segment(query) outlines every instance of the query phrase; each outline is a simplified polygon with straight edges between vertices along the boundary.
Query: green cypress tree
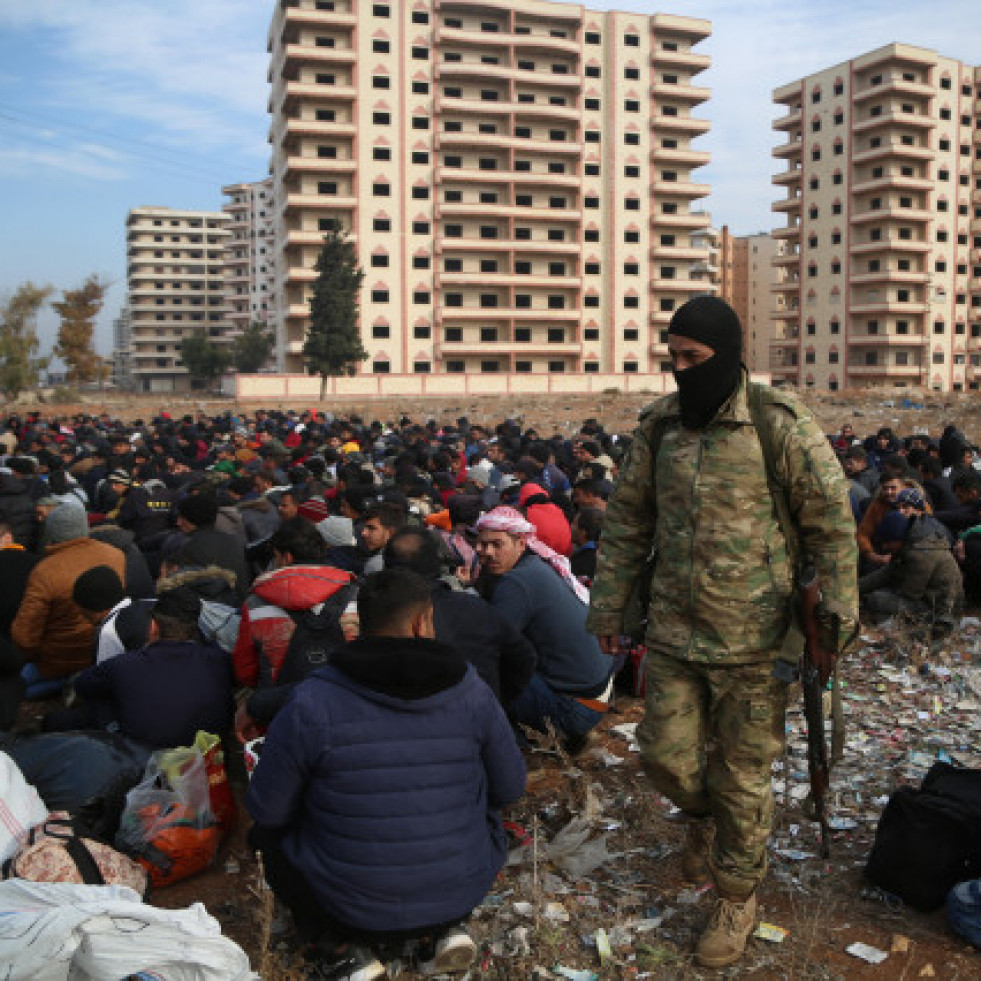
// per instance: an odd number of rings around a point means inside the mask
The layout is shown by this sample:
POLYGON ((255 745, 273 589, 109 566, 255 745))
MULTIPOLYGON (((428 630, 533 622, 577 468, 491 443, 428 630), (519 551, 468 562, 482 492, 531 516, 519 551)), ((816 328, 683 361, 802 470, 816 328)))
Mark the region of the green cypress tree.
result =
POLYGON ((327 376, 354 375, 357 362, 366 360, 368 356, 361 342, 359 319, 359 293, 365 275, 358 263, 355 247, 346 237, 339 222, 334 222, 329 229, 315 266, 318 274, 310 301, 310 327, 302 350, 308 373, 321 375, 321 397, 323 397, 327 376))

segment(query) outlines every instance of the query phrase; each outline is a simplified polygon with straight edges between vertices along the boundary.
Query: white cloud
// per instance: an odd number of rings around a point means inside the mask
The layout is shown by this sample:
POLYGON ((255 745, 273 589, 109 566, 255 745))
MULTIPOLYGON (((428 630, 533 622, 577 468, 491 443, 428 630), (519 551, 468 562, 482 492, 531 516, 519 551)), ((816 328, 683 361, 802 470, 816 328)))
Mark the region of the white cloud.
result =
POLYGON ((30 81, 47 105, 60 114, 69 110, 87 114, 82 119, 104 120, 108 114, 143 124, 175 145, 204 154, 229 144, 250 154, 264 154, 267 55, 264 43, 265 27, 273 5, 252 0, 174 0, 159 4, 126 0, 35 0, 31 3, 0 3, 0 28, 10 41, 13 32, 46 32, 46 54, 55 49, 58 58, 46 63, 52 70, 30 81))
POLYGON ((99 181, 113 181, 122 179, 126 174, 120 167, 110 162, 101 147, 95 149, 79 143, 64 148, 8 147, 0 148, 0 178, 27 178, 36 177, 40 171, 51 170, 99 181))

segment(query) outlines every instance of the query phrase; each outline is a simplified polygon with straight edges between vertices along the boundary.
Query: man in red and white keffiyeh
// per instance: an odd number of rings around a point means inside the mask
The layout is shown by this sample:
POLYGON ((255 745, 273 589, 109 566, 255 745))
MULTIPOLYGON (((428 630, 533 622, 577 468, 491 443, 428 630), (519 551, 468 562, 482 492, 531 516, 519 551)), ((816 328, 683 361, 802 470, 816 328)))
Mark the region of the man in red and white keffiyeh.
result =
MULTIPOLYGON (((485 530, 503 532, 521 539, 525 547, 540 557, 563 579, 579 600, 585 604, 589 602, 589 590, 573 576, 568 559, 555 551, 537 538, 535 526, 514 508, 502 506, 494 509, 480 518, 475 525, 478 532, 485 530)), ((488 567, 488 571, 498 575, 505 570, 498 571, 488 567)))
POLYGON ((604 717, 611 692, 614 662, 602 652, 596 639, 584 629, 589 592, 571 573, 568 561, 536 538, 534 526, 512 507, 497 507, 475 523, 479 537, 476 547, 483 571, 496 579, 491 601, 495 608, 531 642, 537 652, 536 670, 526 690, 506 707, 511 721, 544 731, 548 721, 565 737, 570 752, 583 748, 586 734, 604 717))

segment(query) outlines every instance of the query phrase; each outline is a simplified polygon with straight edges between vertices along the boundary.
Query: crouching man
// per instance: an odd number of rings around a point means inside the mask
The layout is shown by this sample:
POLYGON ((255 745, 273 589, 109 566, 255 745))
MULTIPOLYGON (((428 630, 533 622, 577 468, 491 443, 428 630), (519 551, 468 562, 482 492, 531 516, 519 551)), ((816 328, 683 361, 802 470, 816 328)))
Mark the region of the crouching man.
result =
POLYGON ((464 970, 473 958, 474 945, 461 924, 486 894, 505 861, 507 849, 498 809, 523 795, 525 766, 507 721, 492 691, 455 651, 435 641, 429 584, 408 570, 392 569, 369 576, 357 597, 362 637, 336 650, 331 663, 300 684, 272 724, 248 792, 247 806, 256 823, 251 833, 251 846, 263 853, 266 876, 277 897, 291 909, 300 936, 313 943, 323 977, 369 980, 386 976, 378 952, 420 937, 422 968, 427 974, 464 970))

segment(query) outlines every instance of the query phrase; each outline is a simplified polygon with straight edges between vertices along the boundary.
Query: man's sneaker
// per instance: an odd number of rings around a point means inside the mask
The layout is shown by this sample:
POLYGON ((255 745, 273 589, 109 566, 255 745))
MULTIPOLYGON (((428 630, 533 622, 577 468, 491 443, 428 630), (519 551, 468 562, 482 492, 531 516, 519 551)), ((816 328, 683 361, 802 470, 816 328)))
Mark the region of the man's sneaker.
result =
POLYGON ((735 963, 743 954, 749 936, 755 925, 757 907, 755 895, 751 896, 742 903, 719 896, 708 924, 697 944, 696 959, 700 965, 710 968, 723 968, 735 963))
POLYGON ((431 960, 419 962, 419 972, 426 976, 463 972, 469 968, 476 954, 476 947, 467 930, 460 925, 451 928, 436 941, 434 955, 431 960))
POLYGON ((337 951, 320 957, 308 968, 307 977, 310 981, 373 981, 387 976, 386 969, 370 949, 354 945, 350 945, 342 951, 337 951))
POLYGON ((715 825, 711 818, 698 820, 690 820, 687 825, 686 836, 681 858, 681 868, 684 881, 696 884, 703 883, 712 878, 708 862, 715 835, 715 825))

